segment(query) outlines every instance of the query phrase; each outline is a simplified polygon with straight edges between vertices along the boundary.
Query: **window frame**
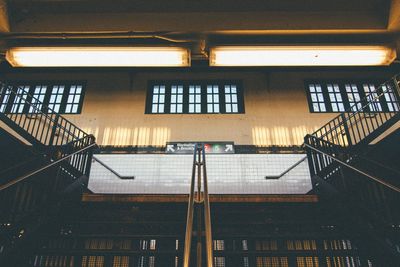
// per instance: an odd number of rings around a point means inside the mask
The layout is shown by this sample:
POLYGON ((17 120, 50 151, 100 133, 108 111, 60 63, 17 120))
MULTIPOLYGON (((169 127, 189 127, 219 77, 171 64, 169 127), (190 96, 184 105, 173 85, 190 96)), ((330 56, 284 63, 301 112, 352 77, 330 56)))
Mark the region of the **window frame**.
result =
MULTIPOLYGON (((368 79, 360 80, 362 79, 354 80, 332 79, 322 80, 318 80, 308 79, 304 81, 304 87, 307 99, 310 114, 311 113, 341 113, 344 111, 332 111, 332 102, 330 101, 328 89, 327 90, 328 84, 332 85, 336 84, 338 85, 345 111, 344 112, 349 110, 351 106, 357 102, 350 104, 346 89, 346 84, 350 85, 355 84, 357 87, 359 96, 361 100, 365 99, 366 95, 363 85, 366 84, 373 84, 377 88, 385 81, 379 79, 375 80, 368 79), (322 89, 322 93, 324 97, 324 101, 326 109, 326 111, 314 111, 313 107, 313 103, 309 89, 309 84, 320 84, 322 89)), ((368 108, 362 112, 366 113, 380 113, 391 112, 387 104, 387 100, 383 101, 384 97, 379 99, 379 103, 382 109, 381 111, 373 111, 368 108)))
POLYGON ((147 85, 145 107, 145 114, 148 115, 209 115, 226 115, 230 114, 234 115, 245 113, 244 96, 244 92, 241 80, 200 80, 149 80, 147 85), (157 85, 165 85, 166 89, 165 98, 165 104, 164 113, 152 113, 151 105, 152 107, 153 87, 157 85), (238 113, 229 112, 228 114, 225 109, 225 94, 223 90, 225 85, 236 85, 238 101, 238 113), (201 113, 189 113, 189 86, 201 85, 201 113), (171 101, 171 87, 183 85, 183 106, 182 113, 170 113, 171 101), (209 85, 213 86, 218 84, 219 92, 219 113, 214 112, 210 113, 207 112, 207 86, 209 85))
MULTIPOLYGON (((59 111, 54 114, 71 115, 77 115, 81 114, 83 107, 84 100, 86 92, 86 81, 80 80, 73 80, 75 81, 67 80, 61 80, 47 81, 37 80, 33 81, 17 80, 11 80, 4 82, 8 85, 12 86, 14 90, 19 88, 21 86, 29 86, 28 95, 26 101, 32 102, 32 96, 34 96, 36 87, 39 86, 41 87, 46 86, 46 90, 41 107, 41 112, 48 114, 52 114, 45 110, 44 106, 49 108, 49 102, 52 94, 53 86, 64 86, 64 90, 59 111), (66 113, 66 107, 68 103, 68 98, 71 86, 81 86, 82 88, 78 105, 77 113, 66 113)), ((22 112, 18 113, 12 111, 14 103, 15 97, 9 99, 5 108, 4 113, 9 114, 29 114, 31 115, 38 114, 38 112, 32 112, 29 105, 24 105, 22 112)))

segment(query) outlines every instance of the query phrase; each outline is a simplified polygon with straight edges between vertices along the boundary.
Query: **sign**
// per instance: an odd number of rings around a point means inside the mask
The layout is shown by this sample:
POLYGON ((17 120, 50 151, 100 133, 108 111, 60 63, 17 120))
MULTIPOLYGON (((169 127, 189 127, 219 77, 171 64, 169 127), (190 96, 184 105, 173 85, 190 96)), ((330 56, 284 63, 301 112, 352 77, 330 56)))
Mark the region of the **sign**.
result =
MULTIPOLYGON (((234 143, 232 142, 197 142, 200 143, 204 143, 205 152, 209 154, 233 154, 235 153, 234 148, 234 143)), ((193 142, 167 142, 165 152, 169 154, 192 154, 194 153, 194 149, 195 143, 193 142)))

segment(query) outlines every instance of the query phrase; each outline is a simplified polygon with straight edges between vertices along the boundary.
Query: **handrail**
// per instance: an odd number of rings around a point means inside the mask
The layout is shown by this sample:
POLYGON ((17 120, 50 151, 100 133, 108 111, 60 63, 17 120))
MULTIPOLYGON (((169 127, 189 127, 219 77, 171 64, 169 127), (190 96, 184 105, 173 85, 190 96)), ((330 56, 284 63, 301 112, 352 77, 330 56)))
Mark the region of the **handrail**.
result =
MULTIPOLYGON (((71 132, 63 126, 58 123, 59 122, 55 120, 47 113, 42 112, 43 106, 46 110, 50 110, 52 115, 53 114, 57 115, 60 117, 64 119, 63 117, 43 103, 38 99, 32 95, 27 92, 26 93, 26 98, 23 98, 24 103, 27 103, 33 108, 37 111, 29 115, 39 115, 39 114, 45 117, 55 124, 57 125, 57 127, 62 129, 68 133, 76 139, 79 139, 79 136, 75 136, 74 133, 71 132), (35 100, 35 103, 32 103, 32 102, 28 100, 28 97, 35 100), (40 109, 36 106, 39 105, 42 107, 40 109)), ((4 90, 8 90, 12 92, 18 97, 22 98, 22 96, 18 96, 18 92, 15 91, 12 85, 6 85, 5 83, 1 82, 0 81, 0 85, 2 88, 1 95, 3 92, 4 88, 7 88, 4 90)), ((76 128, 81 134, 82 132, 84 136, 89 134, 86 133, 74 124, 71 122, 67 120, 69 124, 76 128)), ((17 90, 18 89, 22 88, 19 86, 17 86, 17 90)))
POLYGON ((29 173, 19 177, 3 185, 0 185, 0 191, 2 191, 7 188, 24 180, 30 177, 47 169, 58 164, 59 163, 67 159, 68 159, 77 154, 85 151, 97 145, 95 144, 97 143, 92 143, 87 146, 76 151, 52 162, 47 165, 29 173))
POLYGON ((190 267, 190 259, 193 223, 194 211, 195 207, 198 209, 197 238, 197 266, 202 266, 201 261, 202 257, 201 252, 201 240, 202 230, 200 216, 201 218, 200 204, 203 204, 204 208, 204 218, 205 230, 207 267, 214 267, 213 246, 211 224, 210 205, 208 191, 208 185, 206 167, 204 144, 196 143, 194 147, 193 164, 189 198, 186 225, 185 239, 183 261, 183 267, 190 267), (195 201, 194 197, 195 193, 196 173, 196 168, 198 172, 197 183, 197 197, 196 201, 197 205, 195 206, 195 201), (201 175, 203 178, 203 185, 204 189, 201 193, 201 175), (203 175, 201 174, 203 169, 203 175))
MULTIPOLYGON (((350 106, 348 109, 335 117, 319 129, 312 133, 312 135, 322 139, 329 140, 336 143, 335 140, 337 140, 338 144, 342 146, 353 146, 353 141, 356 143, 360 142, 370 134, 371 134, 371 130, 368 125, 359 124, 366 120, 365 111, 371 109, 371 104, 378 108, 379 103, 376 101, 392 92, 399 102, 399 92, 396 93, 396 89, 399 91, 398 81, 397 80, 400 76, 396 75, 388 81, 380 85, 372 92, 359 101, 350 106), (345 135, 346 139, 340 136, 340 134, 345 135), (355 130, 350 127, 356 126, 355 130)), ((386 115, 382 117, 380 110, 377 111, 376 108, 372 108, 369 112, 375 114, 377 118, 372 122, 372 131, 393 117, 395 115, 387 115, 387 114, 397 114, 396 108, 392 111, 384 112, 386 115)), ((397 101, 395 104, 397 108, 399 108, 399 104, 397 101)))
POLYGON ((96 161, 108 170, 118 177, 118 178, 123 179, 133 179, 136 177, 132 175, 121 175, 113 169, 93 155, 92 158, 92 159, 96 161))
POLYGON ((397 192, 400 192, 400 187, 398 187, 387 182, 383 179, 376 177, 365 172, 335 157, 321 150, 316 148, 309 144, 305 143, 305 146, 325 156, 330 158, 335 161, 359 173, 383 185, 397 192))
POLYGON ((279 175, 266 175, 265 178, 268 179, 278 179, 280 178, 289 172, 297 166, 303 162, 307 159, 307 156, 304 157, 295 163, 284 171, 279 175))

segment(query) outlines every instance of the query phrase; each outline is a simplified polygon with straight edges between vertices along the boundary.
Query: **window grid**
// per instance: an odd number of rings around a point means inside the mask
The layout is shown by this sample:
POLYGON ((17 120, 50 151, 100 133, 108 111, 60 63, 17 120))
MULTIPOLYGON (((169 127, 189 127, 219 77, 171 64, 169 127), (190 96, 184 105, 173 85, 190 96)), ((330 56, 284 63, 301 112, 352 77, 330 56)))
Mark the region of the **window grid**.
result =
POLYGON ((220 112, 219 105, 219 89, 218 85, 207 85, 207 113, 218 113, 220 112))
POLYGON ((364 98, 371 102, 363 112, 394 112, 400 109, 398 96, 390 89, 390 85, 383 85, 381 89, 384 91, 383 96, 376 99, 379 95, 375 91, 377 88, 375 84, 371 82, 364 82, 356 83, 358 82, 321 83, 312 81, 307 83, 306 90, 309 103, 310 112, 343 112, 349 109, 354 111, 362 109, 364 98))
POLYGON ((57 113, 79 114, 82 108, 84 92, 83 85, 74 84, 72 85, 67 84, 51 85, 44 83, 36 83, 38 84, 22 85, 16 85, 14 86, 10 85, 10 89, 6 89, 0 102, 0 112, 7 113, 18 113, 35 114, 40 112, 49 113, 53 110, 57 113), (16 92, 15 95, 12 91, 16 92))
POLYGON ((82 94, 82 86, 80 85, 71 85, 69 92, 69 93, 66 106, 65 109, 65 113, 77 113, 79 108, 79 105, 82 94))
POLYGON ((65 86, 63 85, 54 85, 52 89, 50 98, 48 106, 49 108, 49 112, 55 111, 53 112, 58 113, 59 113, 61 105, 63 98, 65 86))
POLYGON ((0 108, 0 112, 4 113, 5 111, 6 113, 6 109, 10 100, 11 94, 11 90, 7 88, 4 94, 4 96, 1 103, 0 108))
POLYGON ((215 81, 151 81, 148 88, 145 114, 227 114, 244 113, 243 93, 240 85, 235 82, 215 81), (164 87, 165 91, 161 92, 160 87, 164 87), (227 93, 225 93, 225 87, 227 87, 227 93))
POLYGON ((201 113, 201 86, 199 85, 190 85, 189 88, 189 113, 201 113))
POLYGON ((322 92, 322 88, 320 84, 310 84, 309 87, 310 97, 311 95, 312 108, 314 112, 326 112, 326 109, 324 97, 322 92))
POLYGON ((369 104, 369 108, 371 112, 377 112, 382 111, 382 108, 380 102, 379 104, 379 99, 376 99, 378 96, 376 92, 374 92, 375 90, 375 85, 370 83, 366 84, 363 84, 363 87, 366 97, 367 95, 368 101, 373 103, 369 104))
POLYGON ((25 103, 27 99, 30 87, 28 86, 19 86, 17 89, 17 90, 11 110, 12 113, 23 113, 24 109, 25 103))
POLYGON ((214 266, 217 267, 225 267, 225 257, 214 257, 214 266))
POLYGON ((338 84, 328 84, 327 86, 329 97, 331 103, 331 107, 333 112, 341 112, 345 111, 345 110, 342 97, 341 94, 338 84))
POLYGON ((32 105, 29 110, 29 113, 40 113, 38 112, 42 110, 43 101, 44 102, 47 90, 47 86, 45 85, 39 85, 34 87, 33 97, 30 103, 36 107, 32 107, 32 105))
POLYGON ((382 88, 386 102, 388 110, 391 112, 399 111, 400 109, 400 105, 396 98, 395 94, 393 92, 394 89, 390 86, 383 85, 382 88))
POLYGON ((156 85, 153 88, 152 108, 152 113, 164 113, 165 101, 165 86, 161 85, 162 86, 156 85))
POLYGON ((225 250, 225 245, 224 240, 213 240, 214 246, 214 250, 216 250, 220 251, 225 250))
POLYGON ((237 89, 236 85, 225 85, 225 109, 226 113, 238 113, 238 106, 237 89))
POLYGON ((353 111, 355 111, 360 108, 362 107, 361 98, 358 89, 357 85, 353 83, 349 84, 345 84, 345 88, 347 97, 349 102, 349 105, 353 111))
POLYGON ((170 113, 183 113, 183 86, 181 85, 175 86, 177 85, 172 85, 171 88, 171 96, 170 113))

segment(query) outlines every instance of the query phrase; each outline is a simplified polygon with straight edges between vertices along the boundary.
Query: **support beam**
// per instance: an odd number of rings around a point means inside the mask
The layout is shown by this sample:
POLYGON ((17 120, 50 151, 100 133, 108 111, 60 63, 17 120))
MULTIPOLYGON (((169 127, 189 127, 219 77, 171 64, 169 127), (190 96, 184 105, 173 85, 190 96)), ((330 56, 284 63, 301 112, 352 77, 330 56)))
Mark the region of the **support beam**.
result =
POLYGON ((7 5, 6 0, 0 0, 0 33, 3 32, 9 32, 10 30, 9 20, 8 15, 7 5))
POLYGON ((388 21, 388 30, 391 31, 400 31, 400 0, 391 0, 391 4, 390 9, 388 21))

